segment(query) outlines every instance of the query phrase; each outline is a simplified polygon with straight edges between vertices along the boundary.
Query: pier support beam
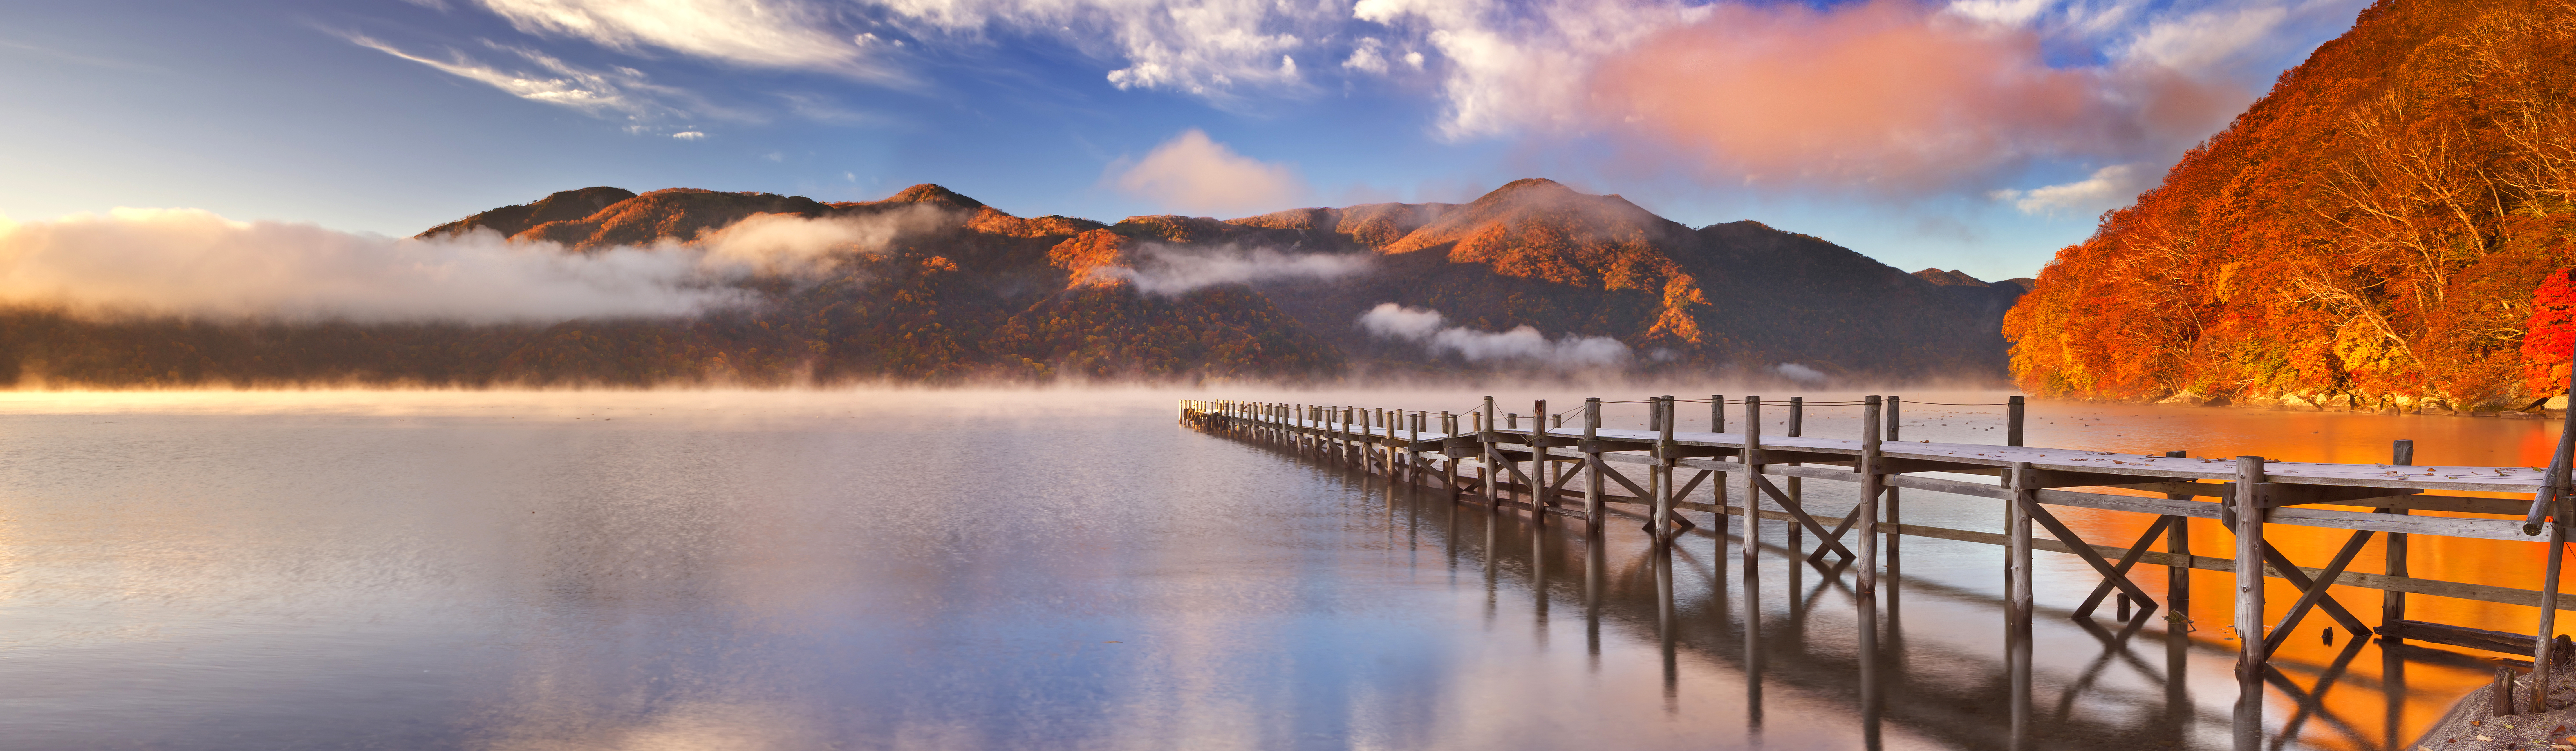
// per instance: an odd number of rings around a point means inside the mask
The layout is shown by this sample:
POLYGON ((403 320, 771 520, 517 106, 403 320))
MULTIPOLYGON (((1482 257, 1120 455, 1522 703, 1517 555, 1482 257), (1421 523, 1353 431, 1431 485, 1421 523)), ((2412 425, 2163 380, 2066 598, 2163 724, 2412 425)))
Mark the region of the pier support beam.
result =
POLYGON ((2236 548, 2234 625, 2240 650, 2236 673, 2240 694, 2234 709, 2232 733, 2235 751, 2262 751, 2265 672, 2264 553, 2263 526, 2269 514, 2259 498, 2264 476, 2262 456, 2237 456, 2236 492, 2230 503, 2234 507, 2236 548))

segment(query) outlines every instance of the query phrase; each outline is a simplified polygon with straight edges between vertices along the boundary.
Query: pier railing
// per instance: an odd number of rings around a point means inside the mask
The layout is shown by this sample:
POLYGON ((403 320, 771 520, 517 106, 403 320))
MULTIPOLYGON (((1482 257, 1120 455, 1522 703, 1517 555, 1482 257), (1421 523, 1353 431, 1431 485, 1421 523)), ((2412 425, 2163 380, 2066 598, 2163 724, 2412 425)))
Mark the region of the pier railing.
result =
MULTIPOLYGON (((2121 620, 2137 624, 2162 606, 2128 575, 2138 562, 2167 567, 2169 597, 2187 597, 2190 570, 2228 572, 2236 579, 2233 626, 2240 639, 2234 734, 2240 750, 2261 746, 2263 693, 2272 654, 2309 615, 2321 612, 2356 635, 2376 633, 2383 641, 2415 640, 2530 657, 2530 686, 2547 686, 2550 669, 2576 655, 2564 638, 2553 639, 2555 611, 2576 608, 2557 594, 2570 516, 2568 431, 2550 468, 2413 465, 2411 442, 2399 441, 2388 464, 2284 463, 2250 455, 2223 459, 2023 446, 2023 398, 1993 405, 2006 408, 2005 445, 1898 441, 1900 399, 1873 395, 1854 403, 1765 403, 1762 398, 1682 400, 1667 396, 1646 399, 1647 430, 1604 428, 1599 398, 1557 415, 1538 401, 1528 419, 1498 414, 1492 398, 1467 413, 1241 401, 1184 401, 1179 420, 1202 430, 1282 443, 1310 455, 1441 492, 1451 501, 1578 523, 1596 537, 1615 516, 1642 518, 1650 538, 1663 545, 1696 526, 1681 510, 1786 522, 1788 543, 1813 562, 1835 555, 1852 568, 1862 618, 1875 621, 1879 539, 1916 536, 2004 546, 2008 641, 2026 666, 2032 606, 2031 553, 2040 550, 2077 555, 2103 578, 2072 615, 2086 619, 2113 597, 2121 620), (2543 588, 2537 591, 2408 576, 2405 557, 2410 534, 2548 543, 2543 588), (2541 608, 2537 636, 2407 619, 2409 593, 2541 608), (2004 534, 1905 523, 1900 514, 1903 488, 2004 501, 2007 514, 2004 534), (2051 506, 2154 515, 2146 531, 2126 547, 2092 544, 2055 517, 2051 506), (2349 538, 2321 568, 2301 566, 2263 539, 2266 524, 2350 530, 2349 538), (1824 404, 1861 408, 1861 433, 1851 439, 1803 436, 1804 408, 1824 404), (1859 501, 1846 515, 1819 519, 1802 501, 1806 479, 1854 483, 1859 501), (2214 519, 2233 534, 2236 556, 2225 558, 2189 554, 2189 518, 2214 519), (2372 627, 2326 593, 2336 585, 2383 590, 2381 625, 2372 627), (2264 577, 2287 580, 2299 596, 2277 622, 2266 619, 2264 577), (2387 534, 2382 574, 2347 571, 2372 537, 2387 534), (1680 430, 1682 402, 1709 405, 1708 431, 1680 430), (1767 409, 1786 406, 1786 436, 1762 435, 1767 409), (2417 510, 2519 516, 2486 518, 2413 515, 2417 510), (1737 431, 1727 430, 1729 406, 1741 408, 1737 431), (2464 492, 2511 493, 2519 498, 2451 495, 2464 492), (1690 500, 1704 484, 1714 502, 1690 500), (2054 540, 2034 538, 2032 525, 2046 528, 2054 540), (1802 533, 1816 538, 1812 553, 1798 542, 1802 533)), ((1745 524, 1741 536, 1747 588, 1753 587, 1762 543, 1760 524, 1745 524)), ((2544 691, 2528 691, 2530 711, 2546 710, 2544 691)), ((1862 629, 1863 652, 1874 652, 1874 629, 1862 629)), ((2028 716, 2026 701, 2016 701, 2015 718, 2028 716)))

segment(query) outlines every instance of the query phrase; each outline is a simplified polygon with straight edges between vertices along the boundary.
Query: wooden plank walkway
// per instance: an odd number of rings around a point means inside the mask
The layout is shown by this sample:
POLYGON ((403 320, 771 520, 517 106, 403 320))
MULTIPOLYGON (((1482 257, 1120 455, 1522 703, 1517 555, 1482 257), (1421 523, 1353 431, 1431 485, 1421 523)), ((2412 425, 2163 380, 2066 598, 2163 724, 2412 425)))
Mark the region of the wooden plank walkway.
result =
MULTIPOLYGON (((1787 436, 1762 436, 1766 404, 1761 398, 1690 400, 1715 404, 1710 431, 1683 431, 1673 397, 1650 398, 1648 430, 1601 428, 1599 399, 1588 399, 1571 429, 1539 401, 1526 428, 1487 399, 1479 410, 1461 414, 1277 403, 1185 401, 1180 422, 1207 431, 1282 443, 1306 453, 1501 512, 1580 521, 1596 540, 1610 519, 1609 505, 1642 506, 1650 538, 1661 546, 1698 526, 1679 511, 1714 513, 1717 526, 1745 515, 1786 522, 1787 547, 1804 551, 1801 534, 1816 538, 1809 562, 1836 555, 1851 566, 1864 620, 1876 616, 1877 541, 1910 535, 2005 546, 2007 642, 2018 665, 2015 722, 2026 717, 2032 551, 2076 554, 2103 578, 2074 616, 2087 619, 2112 596, 2133 627, 2161 606, 2128 576, 2139 562, 2167 568, 2169 597, 2186 597, 2190 570, 2225 571, 2236 580, 2234 629, 2266 638, 2242 640, 2234 737, 2240 750, 2262 746, 2265 681, 2287 682, 2268 662, 2273 651, 2310 613, 2322 613, 2357 634, 2377 633, 2384 645, 2408 639, 2529 655, 2536 685, 2576 651, 2564 641, 2407 620, 2406 594, 2420 594, 2538 607, 2540 636, 2553 635, 2556 610, 2576 608, 2556 593, 2567 535, 2557 521, 2575 515, 2568 486, 2576 432, 2564 431, 2551 467, 2416 466, 2403 440, 2385 465, 2284 462, 2249 456, 2220 459, 2021 446, 2021 397, 2007 405, 2006 446, 1898 440, 1900 399, 1871 396, 1862 406, 1861 436, 1849 439, 1802 436, 1802 399, 1787 403, 1787 436), (2410 577, 2405 566, 2410 534, 2549 543, 2541 591, 2410 577), (2008 520, 2003 534, 1905 524, 1898 517, 1898 494, 1905 489, 2004 501, 2008 520), (2155 520, 2129 548, 2091 544, 2054 517, 2051 505, 2151 515, 2155 520), (2351 530, 2341 550, 2323 567, 2300 566, 2262 539, 2268 524, 2351 530), (1846 514, 1818 516, 1805 507, 1801 483, 1810 480, 1854 482, 1860 502, 1846 514), (2232 559, 2189 554, 2185 519, 2215 519, 2236 538, 2232 559), (2377 628, 2326 594, 2334 586, 2377 588, 2386 593, 2377 628), (2286 580, 2301 594, 2278 621, 2267 618, 2264 578, 2286 580), (2366 543, 2387 534, 2382 573, 2346 571, 2366 543), (1726 432, 1725 405, 1741 404, 1745 431, 1726 432), (1688 500, 1705 484, 1715 503, 1688 500), (2416 510, 2489 516, 2425 516, 2416 510), (1769 500, 1777 511, 1742 499, 1769 500)), ((1761 526, 1744 525, 1741 546, 1748 592, 1755 586, 1761 526)), ((1874 653, 1875 631, 1864 629, 1864 652, 1874 653)), ((1863 659, 1864 685, 1875 660, 1863 659)))

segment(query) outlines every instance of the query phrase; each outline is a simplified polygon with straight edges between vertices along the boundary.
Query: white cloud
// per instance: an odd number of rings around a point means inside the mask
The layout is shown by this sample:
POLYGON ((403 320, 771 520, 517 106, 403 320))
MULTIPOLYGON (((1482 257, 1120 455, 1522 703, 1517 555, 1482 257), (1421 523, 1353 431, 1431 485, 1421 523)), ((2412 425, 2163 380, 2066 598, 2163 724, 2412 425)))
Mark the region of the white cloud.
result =
POLYGON ((1170 295, 1215 285, 1249 283, 1288 279, 1328 280, 1362 273, 1373 267, 1373 256, 1362 254, 1286 253, 1267 248, 1244 249, 1231 245, 1214 248, 1183 248, 1154 243, 1138 247, 1133 268, 1107 268, 1106 274, 1129 280, 1140 292, 1170 295))
POLYGON ((2144 164, 2120 164, 2100 168, 2085 180, 2027 190, 1997 190, 1990 195, 1995 199, 2013 204, 2022 213, 2034 215, 2054 215, 2065 213, 2087 216, 2132 203, 2138 194, 2153 186, 2155 175, 2144 164))
MULTIPOLYGON (((1596 62, 1655 33, 1704 18, 1708 10, 1665 0, 1623 0, 1616 2, 1546 0, 1517 7, 1461 0, 1361 0, 1352 6, 1352 17, 1393 29, 1417 29, 1423 42, 1444 57, 1448 75, 1442 86, 1447 110, 1439 132, 1453 138, 1502 135, 1524 130, 1582 131, 1589 95, 1587 78, 1596 62)), ((1406 58, 1419 68, 1419 52, 1406 58)))
POLYGON ((673 138, 683 140, 700 140, 708 137, 705 133, 698 131, 682 131, 672 135, 673 138))
POLYGON ((0 303, 58 305, 78 315, 111 316, 134 314, 296 320, 542 322, 591 317, 682 316, 751 301, 732 281, 756 274, 802 274, 822 268, 841 256, 881 253, 897 234, 949 220, 922 205, 913 210, 860 217, 809 219, 788 215, 758 215, 689 242, 575 252, 551 242, 515 243, 487 230, 424 240, 334 231, 310 224, 233 221, 203 210, 119 208, 103 216, 82 214, 57 220, 17 223, 0 216, 0 303))
POLYGON ((1383 338, 1422 342, 1432 354, 1454 353, 1470 361, 1525 360, 1556 368, 1615 367, 1628 363, 1634 355, 1626 345, 1608 337, 1580 337, 1571 335, 1551 340, 1531 326, 1523 325, 1504 332, 1491 332, 1459 326, 1446 326, 1445 317, 1433 310, 1408 307, 1384 302, 1361 316, 1356 323, 1360 328, 1383 338))
POLYGON ((1364 38, 1342 64, 1344 68, 1379 74, 1384 74, 1389 70, 1389 63, 1380 50, 1384 45, 1382 40, 1375 38, 1364 38))
POLYGON ((1293 65, 1281 64, 1284 56, 1314 47, 1349 25, 1336 3, 1288 3, 1269 0, 1196 0, 1189 2, 1106 0, 892 0, 884 5, 896 14, 895 23, 911 26, 916 36, 936 34, 970 38, 990 28, 1055 37, 1095 54, 1120 60, 1124 65, 1106 73, 1107 81, 1120 88, 1180 91, 1222 102, 1232 100, 1241 88, 1299 89, 1305 86, 1293 65))
POLYGON ((724 63, 755 67, 819 70, 890 82, 903 80, 893 67, 864 53, 856 40, 828 29, 828 14, 797 0, 480 0, 482 5, 527 33, 571 36, 628 52, 651 46, 724 63))
POLYGON ((2054 0, 1954 0, 1944 8, 1949 13, 1987 23, 2017 26, 2026 24, 2036 19, 2054 4, 2054 0))
POLYGON ((1132 165, 1113 165, 1109 182, 1122 192, 1180 211, 1198 214, 1246 213, 1277 210, 1312 193, 1291 166, 1263 162, 1240 155, 1196 129, 1190 129, 1163 144, 1132 165))
POLYGON ((2273 41, 2277 31, 2290 15, 2290 8, 2276 5, 2203 10, 2151 22, 2115 54, 2123 62, 2146 63, 2194 74, 2218 74, 2244 54, 2273 41))

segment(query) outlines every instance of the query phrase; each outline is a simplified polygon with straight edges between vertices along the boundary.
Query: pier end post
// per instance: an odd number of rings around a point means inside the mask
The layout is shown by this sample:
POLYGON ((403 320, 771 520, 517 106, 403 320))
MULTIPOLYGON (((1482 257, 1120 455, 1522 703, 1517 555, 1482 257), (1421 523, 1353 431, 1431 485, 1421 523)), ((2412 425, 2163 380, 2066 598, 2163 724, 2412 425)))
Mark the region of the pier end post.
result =
POLYGON ((2263 528, 2269 512, 2261 504, 2261 486, 2265 476, 2263 457, 2247 455, 2236 457, 2236 490, 2231 501, 2235 509, 2236 562, 2234 575, 2236 582, 2234 624, 2240 651, 2235 671, 2240 693, 2234 708, 2232 731, 2236 751, 2262 751, 2266 656, 2265 651, 2264 573, 2265 569, 2263 528))

